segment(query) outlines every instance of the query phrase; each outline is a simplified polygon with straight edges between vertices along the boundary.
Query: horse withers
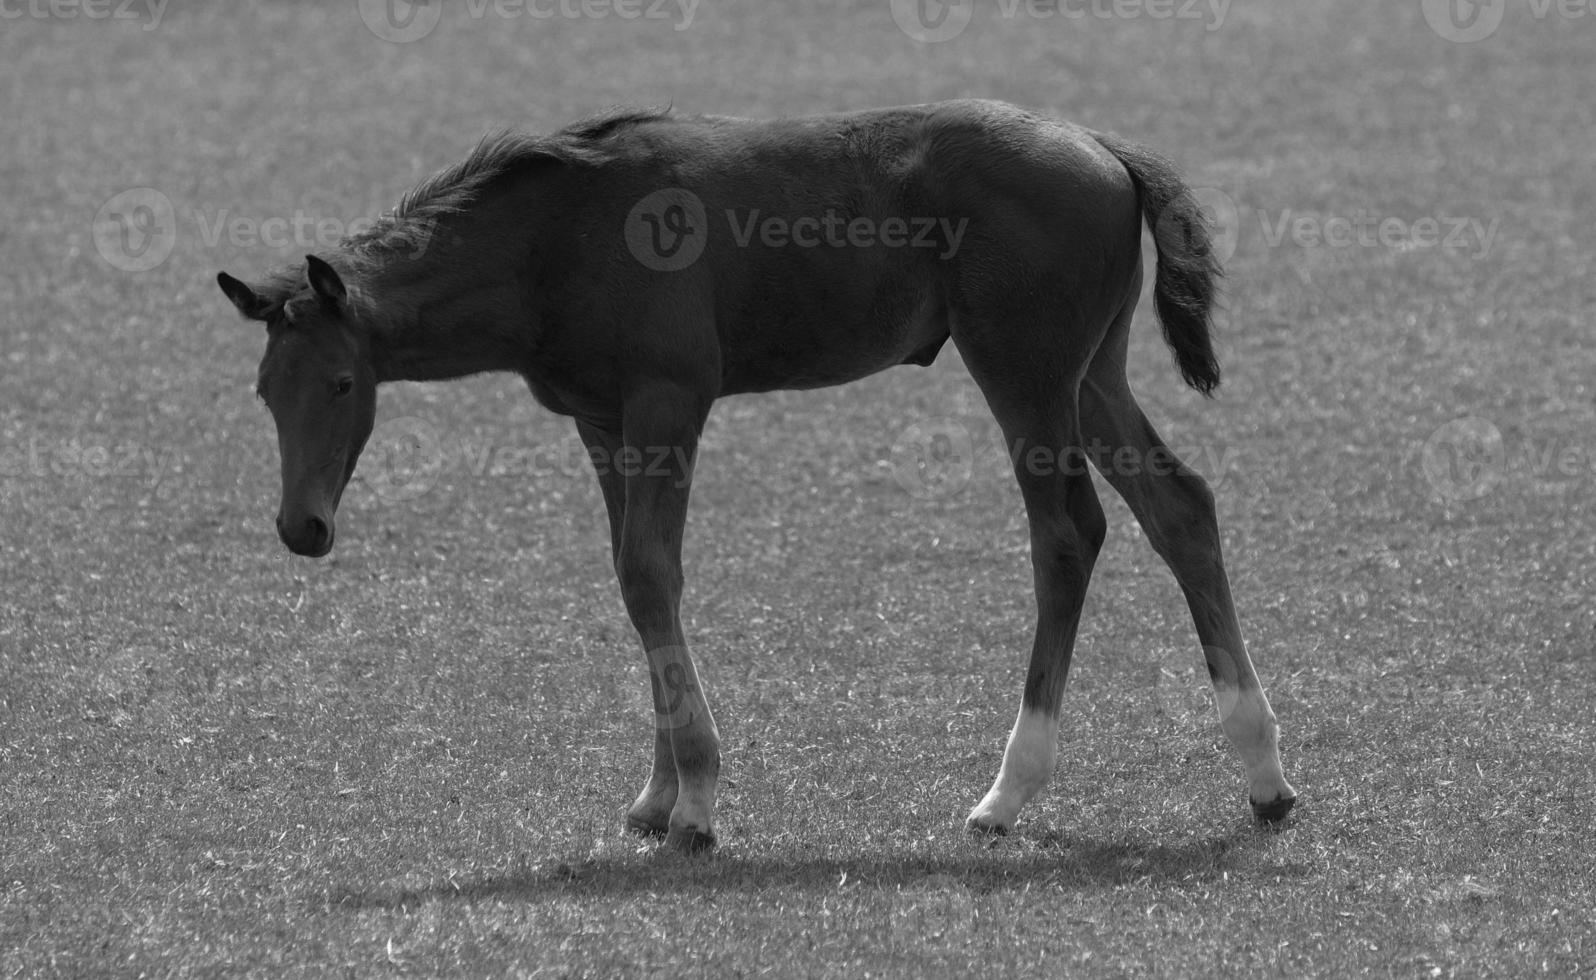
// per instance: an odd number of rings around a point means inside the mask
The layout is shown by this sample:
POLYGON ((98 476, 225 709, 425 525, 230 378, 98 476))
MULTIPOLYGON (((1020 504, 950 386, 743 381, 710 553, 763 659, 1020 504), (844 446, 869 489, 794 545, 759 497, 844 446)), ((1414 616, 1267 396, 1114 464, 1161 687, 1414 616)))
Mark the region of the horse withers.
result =
POLYGON ((388 216, 333 250, 250 286, 222 272, 218 283, 242 315, 267 324, 258 388, 276 423, 284 482, 277 530, 293 553, 321 557, 334 546, 336 508, 374 422, 377 385, 385 381, 449 379, 486 371, 516 371, 546 408, 570 417, 595 460, 609 519, 615 573, 651 670, 657 726, 651 775, 627 815, 628 826, 688 851, 712 847, 720 738, 680 623, 681 545, 696 446, 710 406, 720 395, 841 384, 899 364, 929 364, 951 338, 1000 423, 1029 518, 1038 619, 1023 696, 995 783, 968 817, 969 828, 1004 834, 1055 769, 1061 702, 1086 589, 1106 528, 1086 459, 1124 499, 1184 590, 1215 690, 1222 727, 1243 758, 1255 819, 1278 823, 1296 800, 1279 762, 1276 721, 1245 648, 1226 575, 1212 494, 1200 475, 1180 464, 1138 407, 1125 378, 1127 339, 1143 280, 1141 224, 1153 229, 1157 255, 1154 304, 1184 380, 1206 394, 1220 382, 1209 324, 1217 268, 1204 219, 1178 173, 1161 157, 1131 142, 991 101, 960 101, 770 121, 619 110, 543 137, 505 134, 485 139, 465 160, 415 187, 388 216))

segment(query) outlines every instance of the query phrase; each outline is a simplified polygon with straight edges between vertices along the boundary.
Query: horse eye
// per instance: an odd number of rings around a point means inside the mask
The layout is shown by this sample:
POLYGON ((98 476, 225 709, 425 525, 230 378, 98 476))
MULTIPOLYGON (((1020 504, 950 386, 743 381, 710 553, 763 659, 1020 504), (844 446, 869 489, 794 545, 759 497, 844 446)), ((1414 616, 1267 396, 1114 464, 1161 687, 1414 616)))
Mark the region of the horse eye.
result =
POLYGON ((335 396, 340 397, 349 394, 353 386, 353 379, 349 376, 343 376, 337 379, 335 390, 335 396))

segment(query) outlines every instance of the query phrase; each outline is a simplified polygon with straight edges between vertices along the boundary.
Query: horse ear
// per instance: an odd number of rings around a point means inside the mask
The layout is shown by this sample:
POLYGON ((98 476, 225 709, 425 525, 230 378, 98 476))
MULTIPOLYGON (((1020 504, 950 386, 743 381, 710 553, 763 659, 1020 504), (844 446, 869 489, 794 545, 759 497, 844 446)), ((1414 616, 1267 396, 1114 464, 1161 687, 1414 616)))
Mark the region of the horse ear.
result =
POLYGON ((217 278, 218 285, 244 318, 255 320, 265 320, 270 303, 258 294, 248 285, 224 272, 219 272, 217 278))
POLYGON ((340 309, 345 306, 347 299, 347 290, 340 276, 330 264, 314 255, 306 255, 306 272, 309 285, 320 299, 340 309))

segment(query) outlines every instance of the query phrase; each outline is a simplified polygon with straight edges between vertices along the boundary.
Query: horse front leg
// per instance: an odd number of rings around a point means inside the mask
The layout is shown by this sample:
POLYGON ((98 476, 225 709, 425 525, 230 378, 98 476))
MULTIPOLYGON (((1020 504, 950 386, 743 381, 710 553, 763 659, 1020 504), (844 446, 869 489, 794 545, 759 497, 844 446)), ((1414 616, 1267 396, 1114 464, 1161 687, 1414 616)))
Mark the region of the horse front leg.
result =
MULTIPOLYGON (((669 816, 676 803, 678 792, 677 773, 668 730, 656 726, 651 771, 645 786, 627 811, 626 824, 629 830, 644 836, 666 836, 669 829, 669 816)), ((579 420, 577 427, 598 477, 608 517, 613 560, 618 573, 625 511, 626 481, 615 465, 625 444, 621 437, 579 420)))
POLYGON ((628 612, 642 642, 649 663, 656 727, 655 762, 649 782, 627 816, 629 825, 650 833, 665 832, 669 846, 688 852, 711 849, 716 841, 713 818, 720 759, 719 735, 682 630, 679 610, 683 584, 681 549, 696 443, 708 407, 707 401, 688 391, 658 387, 630 397, 624 409, 623 440, 610 466, 624 482, 624 507, 615 555, 617 576, 628 612))

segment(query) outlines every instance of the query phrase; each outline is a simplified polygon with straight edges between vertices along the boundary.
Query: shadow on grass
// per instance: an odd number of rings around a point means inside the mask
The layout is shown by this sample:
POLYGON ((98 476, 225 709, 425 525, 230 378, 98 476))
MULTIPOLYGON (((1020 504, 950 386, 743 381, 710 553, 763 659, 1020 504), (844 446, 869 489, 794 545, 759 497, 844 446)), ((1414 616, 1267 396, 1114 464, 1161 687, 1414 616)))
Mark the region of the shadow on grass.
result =
POLYGON ((689 858, 660 850, 651 855, 591 858, 578 862, 557 862, 432 882, 408 879, 362 888, 333 888, 312 902, 325 910, 410 910, 434 902, 509 902, 542 900, 557 895, 599 897, 700 890, 754 894, 772 891, 833 892, 842 880, 877 889, 962 888, 978 894, 1023 889, 1040 884, 1083 889, 1111 887, 1134 882, 1195 885, 1231 872, 1271 878, 1299 878, 1311 873, 1304 864, 1267 859, 1275 831, 1248 829, 1172 845, 1139 841, 1089 839, 1050 832, 994 839, 973 838, 955 853, 938 856, 898 855, 805 858, 776 856, 738 857, 735 852, 689 858))

